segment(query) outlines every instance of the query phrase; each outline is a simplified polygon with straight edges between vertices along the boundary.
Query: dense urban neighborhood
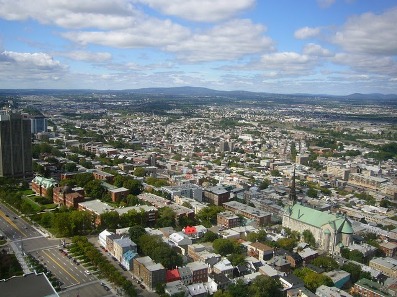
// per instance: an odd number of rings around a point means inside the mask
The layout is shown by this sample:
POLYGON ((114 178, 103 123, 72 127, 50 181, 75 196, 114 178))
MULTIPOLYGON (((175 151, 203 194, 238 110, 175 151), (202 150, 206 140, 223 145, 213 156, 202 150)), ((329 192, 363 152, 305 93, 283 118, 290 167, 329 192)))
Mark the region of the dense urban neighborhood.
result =
POLYGON ((397 296, 397 97, 378 95, 325 96, 268 94, 243 92, 224 92, 198 88, 123 90, 119 91, 76 91, 4 90, 0 92, 0 252, 0 296, 22 296, 24 292, 43 290, 35 296, 190 296, 195 297, 298 296, 397 296))

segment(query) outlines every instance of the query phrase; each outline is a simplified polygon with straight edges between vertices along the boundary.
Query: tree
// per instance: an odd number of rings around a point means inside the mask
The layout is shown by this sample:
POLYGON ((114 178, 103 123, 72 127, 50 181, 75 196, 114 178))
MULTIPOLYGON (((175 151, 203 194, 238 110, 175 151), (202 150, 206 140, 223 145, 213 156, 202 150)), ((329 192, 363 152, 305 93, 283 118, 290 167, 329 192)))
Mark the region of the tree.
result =
POLYGON ((117 227, 118 229, 119 219, 120 221, 119 213, 115 211, 107 211, 109 212, 102 213, 100 216, 101 220, 100 229, 108 229, 115 230, 117 227))
POLYGON ((146 232, 143 226, 139 225, 136 225, 129 228, 129 234, 130 238, 134 243, 138 243, 140 237, 146 234, 146 232))
POLYGON ((134 173, 133 174, 138 177, 144 177, 146 173, 144 168, 142 167, 138 167, 134 169, 134 173))
POLYGON ((203 236, 200 240, 200 242, 212 242, 219 237, 218 236, 216 233, 215 233, 209 230, 203 235, 203 236))
POLYGON ((138 180, 133 179, 129 179, 125 181, 124 180, 123 186, 129 190, 131 195, 138 195, 143 191, 143 187, 141 182, 138 180))
POLYGON ((105 189, 102 187, 101 182, 102 181, 96 180, 90 180, 84 187, 84 189, 87 196, 98 199, 102 199, 105 193, 105 189))
POLYGON ((293 238, 281 238, 277 240, 276 243, 277 246, 286 249, 284 250, 292 251, 293 249, 296 245, 297 244, 297 240, 293 238))
POLYGON ((326 270, 326 271, 330 271, 338 268, 339 266, 337 262, 332 258, 327 256, 320 256, 316 258, 312 261, 313 266, 314 265, 320 267, 326 270))
POLYGON ((262 276, 262 275, 256 277, 249 288, 250 296, 257 297, 269 296, 276 297, 280 297, 284 296, 283 292, 281 291, 282 287, 280 281, 277 279, 272 278, 267 276, 262 276))
POLYGON ((334 285, 332 281, 328 276, 315 272, 312 270, 308 268, 305 267, 303 268, 296 269, 293 273, 297 276, 302 279, 305 285, 310 291, 315 292, 318 287, 322 285, 330 286, 334 285))
POLYGON ((315 240, 314 236, 311 231, 306 229, 306 230, 303 231, 302 234, 305 242, 310 245, 310 246, 315 247, 315 240))
POLYGON ((221 239, 218 239, 214 240, 213 245, 214 251, 219 254, 223 256, 225 256, 234 252, 234 247, 233 242, 227 239, 219 238, 221 239))
POLYGON ((253 242, 259 242, 263 243, 265 242, 267 238, 267 234, 265 230, 262 229, 257 232, 252 232, 247 235, 247 240, 253 242))
POLYGON ((176 215, 174 211, 169 207, 164 207, 160 209, 159 212, 158 218, 156 224, 157 227, 166 227, 171 226, 175 227, 175 217, 176 215))
POLYGON ((260 183, 259 188, 261 190, 263 190, 268 188, 270 184, 270 181, 267 179, 265 179, 260 183))
POLYGON ((312 198, 317 198, 318 194, 317 190, 313 188, 309 188, 309 190, 307 192, 307 196, 311 197, 312 198))
POLYGON ((74 163, 69 163, 71 162, 67 163, 64 166, 65 173, 66 172, 76 172, 77 170, 77 165, 74 163))
POLYGON ((368 272, 363 272, 360 266, 351 262, 348 262, 341 267, 341 269, 351 274, 350 279, 352 283, 354 283, 363 278, 371 279, 372 278, 370 273, 368 272))
POLYGON ((281 174, 279 170, 275 169, 273 170, 271 170, 270 173, 271 175, 277 177, 281 176, 281 174))
POLYGON ((248 287, 242 279, 239 279, 235 282, 237 283, 232 283, 230 284, 225 292, 229 293, 231 295, 226 295, 226 297, 232 296, 233 297, 246 297, 250 296, 248 291, 248 287))
POLYGON ((227 257, 227 258, 231 263, 234 267, 235 266, 246 263, 245 262, 245 255, 238 253, 232 253, 232 254, 227 257))
POLYGON ((218 213, 223 211, 224 210, 223 207, 214 205, 210 205, 210 206, 204 208, 199 211, 196 216, 199 219, 201 223, 205 225, 205 224, 209 225, 216 224, 217 216, 218 213))

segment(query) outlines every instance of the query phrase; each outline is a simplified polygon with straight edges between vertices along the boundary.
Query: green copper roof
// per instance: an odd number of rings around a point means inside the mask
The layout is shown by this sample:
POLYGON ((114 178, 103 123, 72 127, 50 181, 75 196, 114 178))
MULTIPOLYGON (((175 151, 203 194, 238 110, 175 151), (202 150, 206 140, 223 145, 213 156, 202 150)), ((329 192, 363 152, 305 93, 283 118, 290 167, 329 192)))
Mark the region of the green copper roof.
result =
POLYGON ((351 223, 343 216, 339 216, 335 214, 320 211, 304 206, 300 204, 294 204, 296 205, 286 207, 286 214, 292 218, 300 221, 307 224, 320 228, 326 224, 330 224, 331 228, 337 231, 348 234, 354 233, 352 228, 351 223))

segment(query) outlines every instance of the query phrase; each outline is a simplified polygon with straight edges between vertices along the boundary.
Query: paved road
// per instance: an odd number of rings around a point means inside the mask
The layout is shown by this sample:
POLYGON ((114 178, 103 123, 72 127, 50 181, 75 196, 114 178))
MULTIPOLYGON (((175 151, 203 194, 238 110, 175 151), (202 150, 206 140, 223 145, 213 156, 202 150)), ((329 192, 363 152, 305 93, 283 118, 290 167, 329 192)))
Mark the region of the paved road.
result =
POLYGON ((85 296, 89 297, 116 296, 115 292, 108 291, 100 284, 101 282, 95 275, 84 273, 88 269, 82 265, 78 265, 59 251, 61 240, 52 237, 38 227, 34 227, 31 222, 24 217, 21 217, 4 204, 0 203, 0 229, 9 241, 9 246, 13 248, 16 255, 21 262, 25 272, 29 272, 29 267, 23 261, 22 253, 30 254, 40 261, 44 265, 63 283, 62 288, 65 289, 58 294, 61 296, 85 296))

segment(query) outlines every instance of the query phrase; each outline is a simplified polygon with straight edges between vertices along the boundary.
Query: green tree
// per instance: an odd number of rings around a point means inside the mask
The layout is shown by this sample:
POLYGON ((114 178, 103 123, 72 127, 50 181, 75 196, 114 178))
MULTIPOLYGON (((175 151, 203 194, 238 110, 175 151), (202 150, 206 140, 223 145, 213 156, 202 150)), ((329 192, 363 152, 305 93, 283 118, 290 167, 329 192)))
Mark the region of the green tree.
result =
POLYGON ((171 226, 175 227, 175 217, 176 215, 174 211, 169 207, 164 207, 160 209, 159 212, 158 218, 156 224, 157 227, 166 227, 171 226))
POLYGON ((84 187, 84 189, 87 196, 90 197, 98 199, 102 199, 106 191, 105 190, 102 186, 101 183, 101 181, 97 180, 90 180, 84 187))
POLYGON ((146 232, 143 226, 139 225, 136 225, 129 228, 129 234, 130 238, 134 243, 138 243, 140 237, 146 234, 146 232))
POLYGON ((146 174, 145 169, 142 167, 138 167, 134 169, 134 173, 133 174, 138 177, 144 177, 146 174))
POLYGON ((295 269, 294 274, 297 276, 302 279, 305 285, 310 291, 315 292, 318 287, 322 285, 330 286, 334 285, 332 281, 328 276, 314 272, 314 271, 309 269, 309 268, 304 267, 304 268, 295 269))
POLYGON ((307 192, 307 196, 308 196, 312 198, 316 198, 318 197, 318 193, 316 189, 310 187, 307 192))
POLYGON ((215 233, 209 230, 203 235, 203 236, 200 240, 200 242, 212 242, 219 237, 218 236, 216 233, 215 233))
POLYGON ((267 179, 265 179, 260 183, 259 188, 261 190, 263 190, 268 188, 270 184, 270 181, 267 179))
POLYGON ((137 180, 133 179, 129 179, 125 181, 124 180, 123 186, 129 190, 130 194, 135 195, 135 196, 140 194, 143 190, 143 187, 141 182, 137 180))
POLYGON ((68 162, 70 163, 66 163, 64 166, 65 173, 66 172, 76 172, 77 170, 77 165, 74 163, 68 162))
POLYGON ((281 175, 280 171, 276 169, 272 170, 270 172, 271 175, 276 177, 280 177, 281 175))
POLYGON ((119 213, 115 211, 107 211, 109 212, 102 213, 100 216, 101 221, 100 228, 101 230, 108 229, 114 230, 118 228, 119 222, 120 220, 119 213))
POLYGON ((256 277, 249 288, 250 296, 257 297, 269 296, 276 297, 280 297, 284 296, 283 292, 281 291, 282 287, 280 281, 277 279, 272 278, 267 276, 262 276, 262 275, 256 277))
POLYGON ((223 256, 225 256, 234 252, 234 246, 232 241, 227 239, 220 238, 215 240, 214 239, 213 245, 214 251, 219 254, 223 256))
POLYGON ((245 255, 238 253, 232 253, 232 254, 227 257, 227 258, 231 263, 234 267, 235 266, 246 263, 245 262, 245 255))
MULTIPOLYGON (((248 288, 248 284, 247 286, 242 279, 238 279, 236 282, 229 285, 226 292, 230 293, 232 297, 249 297, 250 295, 248 288)), ((228 295, 225 296, 228 297, 228 295)))
POLYGON ((311 231, 306 229, 306 230, 303 231, 302 234, 305 242, 310 245, 310 246, 315 247, 315 240, 314 236, 311 231))
POLYGON ((204 208, 199 211, 196 216, 200 221, 203 225, 209 225, 216 224, 217 216, 218 213, 223 211, 224 210, 223 207, 219 206, 211 205, 209 206, 204 208))
POLYGON ((262 229, 257 232, 252 232, 247 235, 247 240, 253 242, 258 242, 265 243, 267 238, 267 234, 265 230, 262 229))
POLYGON ((363 272, 360 266, 351 262, 347 262, 349 263, 345 263, 341 268, 343 270, 351 274, 350 279, 353 284, 354 283, 363 278, 372 279, 371 274, 368 272, 363 272))
POLYGON ((339 266, 337 262, 332 258, 328 256, 320 256, 316 258, 312 261, 313 266, 314 265, 320 267, 326 270, 327 271, 335 270, 335 269, 339 268, 339 266))

